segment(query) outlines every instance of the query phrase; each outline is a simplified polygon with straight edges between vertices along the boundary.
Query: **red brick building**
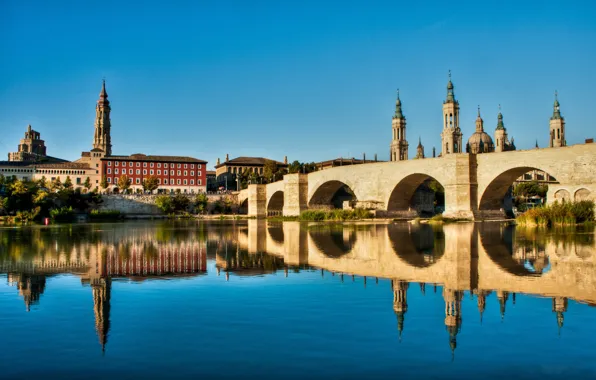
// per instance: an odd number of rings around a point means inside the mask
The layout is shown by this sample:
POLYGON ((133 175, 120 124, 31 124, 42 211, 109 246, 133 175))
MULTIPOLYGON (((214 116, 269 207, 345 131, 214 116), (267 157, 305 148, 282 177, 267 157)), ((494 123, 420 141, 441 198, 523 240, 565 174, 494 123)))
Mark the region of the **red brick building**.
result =
POLYGON ((128 156, 106 156, 101 159, 102 172, 107 181, 109 190, 114 191, 118 188, 118 180, 123 174, 131 178, 131 188, 133 193, 142 188, 143 181, 151 176, 158 177, 159 187, 157 192, 162 193, 176 192, 178 190, 183 193, 193 193, 206 192, 207 181, 206 176, 206 167, 207 161, 189 157, 167 156, 158 156, 139 154, 135 154, 128 156))

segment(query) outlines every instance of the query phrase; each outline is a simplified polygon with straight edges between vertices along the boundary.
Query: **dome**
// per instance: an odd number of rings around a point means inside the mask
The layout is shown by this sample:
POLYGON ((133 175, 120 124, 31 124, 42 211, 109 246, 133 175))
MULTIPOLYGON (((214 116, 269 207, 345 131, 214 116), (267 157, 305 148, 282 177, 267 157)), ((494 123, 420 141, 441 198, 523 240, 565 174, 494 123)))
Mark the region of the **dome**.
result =
POLYGON ((469 153, 483 153, 494 152, 494 144, 492 139, 486 132, 482 131, 483 132, 476 132, 472 134, 468 140, 468 149, 469 153))

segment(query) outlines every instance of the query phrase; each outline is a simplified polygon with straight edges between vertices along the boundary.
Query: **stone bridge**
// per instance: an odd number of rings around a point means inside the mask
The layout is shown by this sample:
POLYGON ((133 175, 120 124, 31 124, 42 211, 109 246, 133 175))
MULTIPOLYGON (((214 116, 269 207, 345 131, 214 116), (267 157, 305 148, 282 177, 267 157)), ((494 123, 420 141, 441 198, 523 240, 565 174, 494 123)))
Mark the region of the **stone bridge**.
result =
POLYGON ((505 211, 511 210, 511 204, 504 201, 507 191, 516 179, 525 173, 535 169, 544 171, 556 179, 556 184, 550 184, 547 196, 548 203, 560 200, 596 199, 596 144, 580 144, 572 146, 483 154, 450 154, 443 157, 393 162, 371 163, 336 167, 307 174, 287 174, 282 181, 266 185, 252 185, 238 194, 238 202, 248 207, 248 215, 260 217, 275 212, 288 216, 296 216, 305 210, 332 206, 332 199, 339 190, 347 186, 354 196, 357 206, 375 210, 379 216, 392 216, 397 215, 412 216, 411 201, 415 191, 426 179, 434 179, 445 188, 445 209, 444 216, 471 219, 479 219, 492 216, 503 216, 505 211))

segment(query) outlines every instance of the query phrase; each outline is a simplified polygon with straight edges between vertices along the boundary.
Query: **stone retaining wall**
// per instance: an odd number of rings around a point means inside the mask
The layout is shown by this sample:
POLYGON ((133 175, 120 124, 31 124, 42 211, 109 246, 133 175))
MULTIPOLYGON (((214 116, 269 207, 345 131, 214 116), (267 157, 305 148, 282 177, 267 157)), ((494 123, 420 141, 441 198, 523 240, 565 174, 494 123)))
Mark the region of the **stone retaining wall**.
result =
MULTIPOLYGON (((119 210, 122 214, 137 215, 159 215, 163 214, 159 208, 154 204, 159 195, 129 195, 103 194, 102 197, 103 202, 98 207, 99 210, 119 210)), ((233 206, 232 208, 233 212, 237 212, 237 194, 207 194, 208 202, 207 211, 212 213, 215 203, 220 199, 231 198, 233 206)), ((191 201, 194 201, 196 194, 186 195, 191 201)))

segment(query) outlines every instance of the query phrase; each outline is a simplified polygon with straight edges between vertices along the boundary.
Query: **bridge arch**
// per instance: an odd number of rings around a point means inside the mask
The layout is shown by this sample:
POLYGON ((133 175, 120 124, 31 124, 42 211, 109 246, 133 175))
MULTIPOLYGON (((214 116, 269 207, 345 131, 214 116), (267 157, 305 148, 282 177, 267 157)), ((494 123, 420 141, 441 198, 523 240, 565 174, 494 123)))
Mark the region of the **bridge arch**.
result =
POLYGON ((332 258, 338 258, 350 253, 356 244, 357 236, 356 231, 352 228, 348 228, 341 224, 324 225, 320 228, 312 229, 309 232, 309 236, 316 247, 325 255, 332 258))
POLYGON ((480 199, 478 207, 480 211, 484 211, 505 209, 506 210, 512 208, 504 203, 504 201, 510 188, 518 178, 531 171, 536 170, 542 171, 549 175, 556 181, 554 177, 546 170, 532 166, 520 166, 505 170, 494 177, 488 184, 482 193, 479 198, 480 199))
POLYGON ((269 216, 274 215, 281 215, 284 205, 284 191, 278 190, 273 193, 269 198, 267 202, 267 213, 269 216))
POLYGON ((308 204, 309 208, 334 208, 339 209, 343 208, 343 201, 356 201, 358 200, 353 190, 353 187, 343 181, 335 180, 331 180, 323 183, 316 188, 309 200, 308 204))
POLYGON ((435 193, 429 189, 425 189, 421 188, 424 183, 430 181, 435 181, 440 184, 433 176, 422 173, 413 173, 402 178, 392 189, 387 204, 387 212, 401 212, 413 209, 419 214, 426 213, 434 214, 434 207, 435 193), (417 205, 413 207, 414 196, 419 189, 418 193, 421 199, 417 201, 417 205))

